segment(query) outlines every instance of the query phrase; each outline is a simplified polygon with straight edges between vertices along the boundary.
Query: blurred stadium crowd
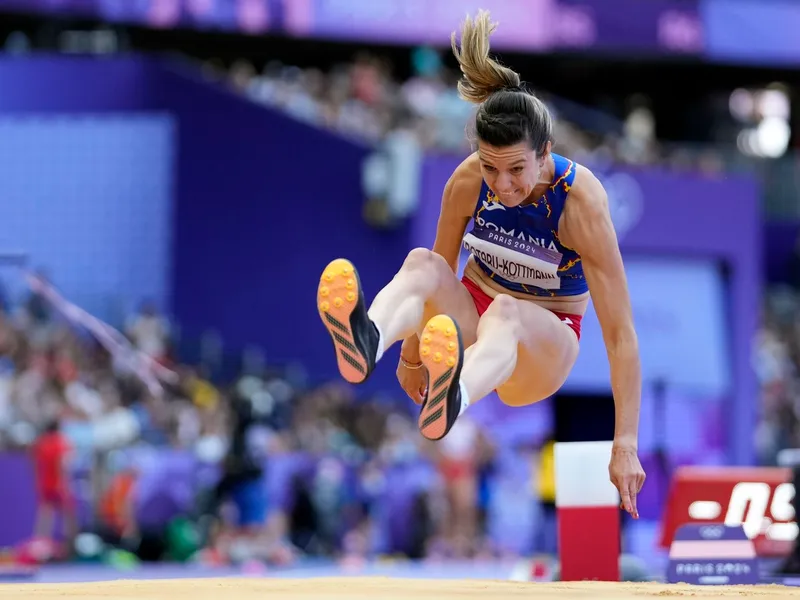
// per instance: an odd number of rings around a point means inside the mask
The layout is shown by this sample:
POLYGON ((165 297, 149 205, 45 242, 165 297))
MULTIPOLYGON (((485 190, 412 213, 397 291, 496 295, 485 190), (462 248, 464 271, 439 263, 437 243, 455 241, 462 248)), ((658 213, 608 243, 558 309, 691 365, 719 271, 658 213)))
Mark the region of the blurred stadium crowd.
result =
POLYGON ((791 272, 793 280, 790 285, 775 286, 766 293, 763 304, 761 329, 754 347, 753 361, 761 386, 761 396, 760 401, 761 417, 755 440, 761 462, 766 465, 775 465, 780 450, 800 447, 800 318, 800 245, 791 258, 791 272))
MULTIPOLYGON (((416 51, 413 58, 414 75, 403 82, 393 77, 393 65, 381 57, 364 52, 348 64, 339 64, 327 72, 317 68, 301 68, 272 61, 259 72, 249 61, 240 60, 227 67, 217 61, 209 61, 202 66, 208 78, 227 80, 233 88, 253 100, 282 110, 300 120, 335 131, 341 135, 370 144, 389 143, 414 146, 426 151, 462 152, 470 148, 470 136, 464 132, 474 107, 458 98, 456 86, 460 73, 444 65, 438 51, 423 48, 416 51)), ((645 96, 631 98, 625 119, 602 113, 557 97, 537 88, 535 81, 528 85, 548 104, 555 119, 555 150, 584 164, 595 165, 617 164, 646 165, 661 164, 673 169, 700 171, 709 175, 721 173, 727 167, 721 155, 711 147, 673 147, 662 144, 656 139, 654 119, 645 96)))
POLYGON ((125 323, 124 332, 133 347, 176 372, 180 376, 157 393, 150 391, 124 357, 110 352, 96 338, 54 307, 48 298, 33 290, 20 306, 6 306, 0 316, 0 450, 27 450, 34 461, 40 502, 33 539, 59 537, 53 528, 53 512, 64 513, 68 539, 79 533, 72 513, 75 493, 68 473, 88 464, 95 501, 94 526, 83 529, 102 534, 103 540, 137 552, 143 541, 134 510, 138 466, 120 458, 120 450, 139 445, 192 452, 205 464, 221 464, 229 481, 199 493, 190 516, 201 533, 207 559, 224 563, 234 555, 281 561, 295 555, 337 556, 344 552, 364 557, 375 551, 371 543, 375 495, 385 483, 382 474, 387 467, 423 458, 437 465, 441 481, 433 495, 419 498, 419 532, 409 552, 421 556, 435 550, 463 557, 485 551, 485 505, 492 458, 491 443, 473 422, 465 418, 443 444, 429 444, 417 433, 413 404, 404 397, 356 399, 349 386, 334 383, 310 389, 300 366, 277 370, 242 356, 225 365, 213 358, 190 365, 180 362, 170 321, 147 303, 125 323), (261 490, 262 467, 271 457, 297 451, 323 459, 310 482, 296 481, 290 507, 266 512, 277 503, 246 485, 254 479, 261 490), (345 467, 355 468, 356 482, 344 478, 345 467), (235 510, 249 511, 245 524, 235 510), (252 545, 242 550, 243 536, 252 545))

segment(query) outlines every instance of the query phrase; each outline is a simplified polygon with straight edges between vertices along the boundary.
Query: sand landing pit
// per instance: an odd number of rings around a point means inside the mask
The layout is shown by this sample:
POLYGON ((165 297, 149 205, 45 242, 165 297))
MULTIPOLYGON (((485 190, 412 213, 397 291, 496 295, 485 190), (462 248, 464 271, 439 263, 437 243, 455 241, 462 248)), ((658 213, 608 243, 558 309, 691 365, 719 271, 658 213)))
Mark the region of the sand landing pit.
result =
POLYGON ((800 588, 782 587, 777 585, 724 587, 592 582, 540 584, 482 580, 425 580, 383 577, 340 577, 299 579, 245 578, 165 580, 121 580, 109 582, 56 584, 14 584, 0 585, 0 599, 5 600, 64 600, 68 599, 117 600, 290 600, 297 599, 320 600, 445 600, 479 599, 495 600, 528 598, 538 600, 622 600, 650 598, 689 597, 694 599, 739 598, 777 599, 800 598, 800 588))

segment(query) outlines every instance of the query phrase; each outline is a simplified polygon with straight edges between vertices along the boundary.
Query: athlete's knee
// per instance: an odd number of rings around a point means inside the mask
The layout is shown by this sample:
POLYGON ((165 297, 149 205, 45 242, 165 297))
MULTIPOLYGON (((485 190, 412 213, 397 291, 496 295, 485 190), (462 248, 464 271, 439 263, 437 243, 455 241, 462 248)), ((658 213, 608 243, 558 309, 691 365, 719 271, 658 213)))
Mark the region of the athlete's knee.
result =
POLYGON ((416 275, 438 279, 441 274, 450 270, 449 266, 444 258, 428 249, 424 248, 415 248, 410 251, 403 264, 401 271, 412 272, 416 275))
POLYGON ((488 319, 506 321, 513 321, 515 322, 519 320, 519 309, 518 300, 506 294, 499 294, 493 300, 482 317, 488 319))

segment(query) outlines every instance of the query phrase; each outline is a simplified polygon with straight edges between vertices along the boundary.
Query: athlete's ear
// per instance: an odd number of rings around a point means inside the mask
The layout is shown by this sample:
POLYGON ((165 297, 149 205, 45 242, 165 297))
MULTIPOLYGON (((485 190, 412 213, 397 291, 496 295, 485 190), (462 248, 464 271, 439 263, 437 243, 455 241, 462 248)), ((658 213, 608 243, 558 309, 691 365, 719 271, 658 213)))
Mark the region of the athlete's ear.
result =
POLYGON ((538 157, 537 156, 540 168, 542 168, 546 159, 550 155, 552 147, 552 142, 548 140, 546 144, 542 153, 538 157))

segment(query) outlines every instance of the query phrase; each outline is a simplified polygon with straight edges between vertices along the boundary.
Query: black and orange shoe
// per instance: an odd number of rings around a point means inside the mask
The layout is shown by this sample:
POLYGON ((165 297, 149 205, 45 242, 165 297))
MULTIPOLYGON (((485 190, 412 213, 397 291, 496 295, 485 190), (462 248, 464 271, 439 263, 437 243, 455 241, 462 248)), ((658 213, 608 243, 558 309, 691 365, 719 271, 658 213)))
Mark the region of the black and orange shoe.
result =
POLYGON ((332 338, 336 352, 339 370, 343 378, 350 383, 356 384, 363 383, 375 368, 379 339, 379 332, 368 316, 366 304, 357 271, 351 262, 345 259, 336 259, 327 265, 320 279, 317 297, 317 306, 322 321, 332 338))
POLYGON ((439 440, 447 434, 455 422, 461 410, 460 375, 464 357, 464 351, 461 333, 457 323, 449 316, 441 314, 430 319, 423 330, 420 342, 420 359, 428 371, 428 389, 421 408, 418 423, 421 434, 429 440, 439 440))

